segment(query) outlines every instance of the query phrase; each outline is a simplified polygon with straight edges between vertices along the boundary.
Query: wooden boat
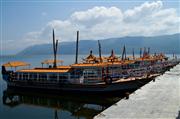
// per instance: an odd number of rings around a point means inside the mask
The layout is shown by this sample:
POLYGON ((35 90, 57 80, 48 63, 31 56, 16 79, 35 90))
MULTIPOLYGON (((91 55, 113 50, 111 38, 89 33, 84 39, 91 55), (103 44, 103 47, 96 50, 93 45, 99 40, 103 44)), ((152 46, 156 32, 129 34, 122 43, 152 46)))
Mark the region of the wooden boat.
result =
POLYGON ((128 91, 136 89, 140 87, 153 79, 165 71, 172 66, 176 65, 178 62, 173 60, 173 61, 168 60, 163 54, 155 55, 153 56, 149 54, 149 50, 144 52, 142 57, 140 52, 140 58, 135 58, 133 54, 133 59, 126 57, 126 50, 124 45, 122 57, 120 58, 115 55, 113 49, 109 57, 101 57, 101 46, 98 40, 99 50, 99 58, 93 55, 92 50, 90 53, 82 62, 78 63, 78 52, 79 32, 77 32, 76 55, 75 63, 68 66, 57 65, 58 62, 62 63, 63 61, 56 59, 58 41, 55 41, 54 29, 53 32, 53 42, 54 60, 47 60, 42 63, 42 67, 30 69, 25 69, 13 71, 7 71, 6 67, 29 66, 29 64, 24 62, 8 62, 2 66, 2 72, 3 78, 7 83, 8 87, 12 87, 19 88, 28 89, 60 91, 82 93, 99 93, 104 94, 115 92, 124 91, 128 91), (49 67, 43 67, 43 64, 48 64, 48 66, 49 67), (53 66, 49 64, 53 63, 53 66))

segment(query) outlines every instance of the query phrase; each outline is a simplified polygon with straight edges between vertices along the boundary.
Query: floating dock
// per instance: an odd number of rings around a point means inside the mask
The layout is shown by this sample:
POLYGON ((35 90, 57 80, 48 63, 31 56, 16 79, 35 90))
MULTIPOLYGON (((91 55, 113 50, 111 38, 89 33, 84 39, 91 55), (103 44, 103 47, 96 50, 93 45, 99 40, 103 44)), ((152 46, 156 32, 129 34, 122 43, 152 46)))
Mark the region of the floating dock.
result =
POLYGON ((154 119, 158 118, 169 119, 180 119, 180 64, 179 64, 169 71, 168 71, 164 74, 160 76, 155 79, 155 82, 152 81, 141 88, 137 90, 132 94, 129 97, 129 99, 123 99, 118 102, 105 110, 93 118, 96 119, 122 119, 127 118, 129 119, 134 118, 132 119, 139 118, 149 118, 154 119))

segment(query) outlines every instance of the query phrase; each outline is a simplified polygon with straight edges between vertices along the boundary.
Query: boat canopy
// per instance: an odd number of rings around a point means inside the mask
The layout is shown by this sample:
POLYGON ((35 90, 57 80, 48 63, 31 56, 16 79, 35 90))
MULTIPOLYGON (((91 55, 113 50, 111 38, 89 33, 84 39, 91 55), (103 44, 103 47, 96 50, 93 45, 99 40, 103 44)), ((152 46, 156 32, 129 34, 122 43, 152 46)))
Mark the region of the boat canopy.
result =
POLYGON ((19 61, 12 61, 14 62, 10 62, 3 64, 3 66, 8 67, 13 67, 26 66, 30 66, 30 64, 25 62, 19 61))
POLYGON ((118 58, 115 54, 113 50, 112 49, 111 54, 107 59, 107 60, 112 62, 117 61, 118 61, 118 58))
POLYGON ((83 60, 87 63, 93 63, 98 62, 97 58, 92 54, 92 50, 91 49, 89 56, 88 56, 83 60))

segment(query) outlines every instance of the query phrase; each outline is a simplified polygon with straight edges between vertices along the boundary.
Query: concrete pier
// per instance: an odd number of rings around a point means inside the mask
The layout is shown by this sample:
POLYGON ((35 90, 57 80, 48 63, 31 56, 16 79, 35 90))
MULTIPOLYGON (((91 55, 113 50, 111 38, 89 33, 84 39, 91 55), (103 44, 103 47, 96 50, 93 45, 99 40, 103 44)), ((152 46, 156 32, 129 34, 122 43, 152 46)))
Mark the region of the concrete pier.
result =
POLYGON ((179 64, 169 71, 168 71, 164 74, 163 75, 156 78, 155 82, 152 81, 148 84, 147 84, 140 89, 139 89, 129 96, 129 99, 123 99, 118 102, 105 110, 101 113, 94 117, 96 119, 122 119, 126 118, 131 119, 131 118, 136 119, 143 118, 160 119, 158 118, 165 119, 180 119, 180 64, 179 64))

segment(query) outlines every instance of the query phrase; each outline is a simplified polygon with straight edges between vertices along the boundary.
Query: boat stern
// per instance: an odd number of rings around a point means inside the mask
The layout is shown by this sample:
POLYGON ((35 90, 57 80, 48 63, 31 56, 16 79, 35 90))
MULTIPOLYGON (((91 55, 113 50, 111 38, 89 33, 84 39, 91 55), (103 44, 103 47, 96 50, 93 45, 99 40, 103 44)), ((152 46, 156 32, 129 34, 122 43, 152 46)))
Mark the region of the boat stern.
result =
POLYGON ((2 66, 2 70, 1 70, 3 81, 4 79, 7 83, 8 82, 10 77, 10 72, 12 71, 7 71, 5 67, 6 66, 2 66))

